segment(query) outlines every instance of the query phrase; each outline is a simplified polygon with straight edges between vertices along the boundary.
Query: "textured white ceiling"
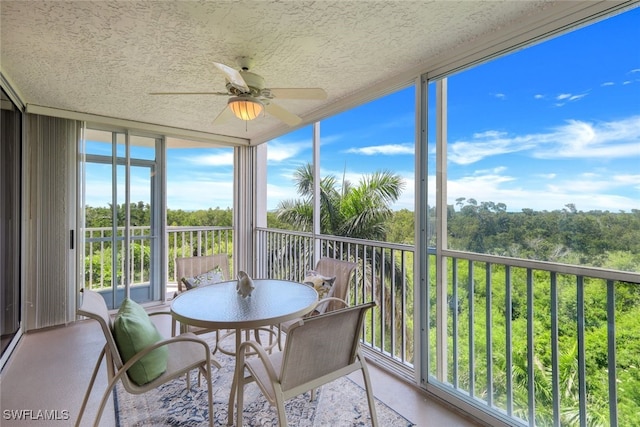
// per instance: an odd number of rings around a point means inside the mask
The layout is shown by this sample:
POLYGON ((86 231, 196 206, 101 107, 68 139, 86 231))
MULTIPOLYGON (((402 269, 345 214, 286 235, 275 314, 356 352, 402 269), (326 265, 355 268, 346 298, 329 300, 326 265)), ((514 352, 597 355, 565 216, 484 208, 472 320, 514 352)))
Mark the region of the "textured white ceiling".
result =
POLYGON ((428 71, 430 63, 446 55, 450 55, 494 34, 507 34, 525 23, 532 22, 558 5, 557 1, 271 1, 68 1, 13 1, 1 0, 0 69, 25 103, 110 117, 252 139, 276 132, 284 125, 269 115, 247 123, 235 119, 222 126, 213 126, 212 121, 226 106, 226 96, 150 96, 149 92, 170 91, 224 91, 224 77, 211 63, 215 61, 235 67, 235 57, 248 56, 254 59, 252 71, 264 76, 268 87, 322 87, 329 94, 326 101, 275 100, 278 104, 308 120, 318 111, 328 111, 346 98, 365 93, 369 88, 390 82, 407 72, 421 67, 428 71))

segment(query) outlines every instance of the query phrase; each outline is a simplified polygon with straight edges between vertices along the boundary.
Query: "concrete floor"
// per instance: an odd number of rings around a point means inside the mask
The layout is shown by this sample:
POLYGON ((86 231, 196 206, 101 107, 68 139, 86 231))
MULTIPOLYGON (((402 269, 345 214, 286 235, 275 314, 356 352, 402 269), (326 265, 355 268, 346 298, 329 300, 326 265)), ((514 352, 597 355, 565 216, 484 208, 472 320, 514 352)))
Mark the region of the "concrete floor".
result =
MULTIPOLYGON (((95 363, 104 344, 104 338, 96 321, 85 320, 63 327, 29 333, 23 337, 0 376, 0 398, 2 418, 0 423, 3 427, 20 426, 70 426, 74 424, 95 363), (13 420, 11 411, 31 410, 34 418, 39 410, 56 411, 58 421, 13 420)), ((419 389, 370 364, 374 394, 377 398, 419 426, 471 427, 477 425, 428 397, 419 389)), ((106 386, 106 373, 103 363, 85 414, 82 425, 92 425, 102 392, 106 386)), ((111 400, 103 413, 100 426, 115 426, 115 418, 111 400)), ((170 336, 170 323, 168 319, 158 323, 159 330, 170 336)), ((361 373, 352 374, 354 381, 361 383, 361 373)))

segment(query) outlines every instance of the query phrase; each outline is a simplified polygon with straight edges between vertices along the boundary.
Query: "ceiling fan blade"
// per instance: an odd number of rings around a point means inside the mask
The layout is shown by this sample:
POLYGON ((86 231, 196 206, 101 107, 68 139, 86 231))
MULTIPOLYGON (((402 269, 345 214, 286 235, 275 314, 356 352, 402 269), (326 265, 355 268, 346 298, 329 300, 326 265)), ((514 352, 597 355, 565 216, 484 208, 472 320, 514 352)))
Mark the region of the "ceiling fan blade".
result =
POLYGON ((153 93, 149 93, 149 95, 213 95, 228 96, 230 95, 226 92, 151 92, 153 93))
POLYGON ((302 119, 298 116, 290 112, 276 104, 272 103, 267 103, 269 104, 265 104, 265 108, 266 112, 282 121, 288 125, 293 127, 301 123, 302 119))
POLYGON ((323 89, 319 88, 269 88, 270 91, 274 98, 291 99, 312 99, 323 100, 327 98, 327 93, 323 89))
POLYGON ((221 125, 229 121, 234 115, 230 108, 226 107, 225 107, 212 122, 213 125, 221 125))
POLYGON ((226 65, 219 63, 214 62, 214 66, 224 73, 227 79, 232 85, 241 90, 248 93, 251 92, 240 72, 226 65))

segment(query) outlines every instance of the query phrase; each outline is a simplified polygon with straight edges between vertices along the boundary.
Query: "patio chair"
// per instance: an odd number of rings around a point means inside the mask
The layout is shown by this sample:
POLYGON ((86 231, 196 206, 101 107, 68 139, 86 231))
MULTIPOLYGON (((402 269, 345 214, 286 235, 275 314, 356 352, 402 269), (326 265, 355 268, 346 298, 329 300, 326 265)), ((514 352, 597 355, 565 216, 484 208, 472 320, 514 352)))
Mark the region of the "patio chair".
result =
MULTIPOLYGON (((230 280, 229 265, 229 256, 225 253, 219 254, 191 257, 177 257, 175 260, 175 269, 178 286, 177 294, 187 291, 187 286, 194 286, 186 284, 191 279, 195 279, 208 273, 213 272, 210 276, 205 278, 204 286, 212 284, 216 281, 221 281, 230 280)), ((215 353, 218 347, 218 342, 220 338, 219 331, 183 325, 181 331, 184 332, 191 332, 197 335, 203 334, 211 332, 216 332, 216 345, 212 352, 215 353)), ((176 336, 177 322, 174 318, 172 322, 172 336, 176 336)))
MULTIPOLYGON (((82 305, 77 314, 97 321, 100 325, 106 341, 94 368, 76 423, 79 426, 95 381, 103 359, 106 357, 108 384, 103 394, 93 426, 98 426, 106 403, 118 381, 121 381, 126 391, 133 394, 142 394, 182 375, 186 375, 188 388, 189 371, 197 368, 207 381, 209 425, 213 427, 213 404, 211 363, 220 369, 219 363, 212 359, 208 343, 192 334, 186 334, 166 339, 162 338, 149 345, 140 344, 140 340, 135 340, 133 347, 145 346, 139 350, 124 345, 121 339, 119 348, 116 339, 117 333, 122 333, 111 319, 104 298, 97 292, 84 289, 82 305), (155 378, 146 378, 151 371, 161 373, 155 378), (158 359, 162 359, 162 366, 156 370, 158 359), (144 372, 145 380, 140 380, 140 372, 144 372), (127 353, 132 353, 136 352, 126 358, 127 353), (162 357, 157 357, 160 350, 162 357), (134 371, 138 374, 133 376, 134 371)), ((148 316, 141 316, 134 310, 140 310, 146 315, 143 309, 138 305, 129 301, 127 305, 136 308, 130 312, 128 327, 130 332, 137 328, 129 338, 134 342, 132 337, 144 333, 146 338, 154 334, 145 333, 151 328, 157 332, 148 316), (136 323, 130 320, 134 318, 141 321, 136 323)), ((170 314, 166 312, 159 312, 150 314, 170 314)))
MULTIPOLYGON (((348 296, 349 282, 353 273, 357 266, 356 263, 325 257, 323 257, 317 262, 314 273, 322 277, 332 279, 333 283, 330 289, 325 296, 321 295, 315 310, 306 317, 313 316, 348 306, 348 296)), ((280 324, 278 330, 278 345, 280 350, 282 350, 282 333, 287 333, 290 327, 298 321, 298 319, 280 324)))
MULTIPOLYGON (((377 417, 370 379, 365 360, 360 351, 360 340, 363 322, 367 310, 375 306, 374 301, 356 306, 338 310, 300 320, 290 328, 284 350, 270 355, 255 341, 247 341, 242 343, 238 352, 234 382, 237 386, 236 426, 243 426, 243 410, 244 386, 255 381, 270 404, 277 408, 280 427, 287 426, 287 421, 284 402, 294 397, 358 370, 362 371, 371 419, 373 426, 377 426, 377 417), (245 358, 245 351, 249 346, 259 357, 245 358)), ((233 400, 234 394, 232 389, 229 408, 229 425, 233 418, 233 400)))
MULTIPOLYGON (((178 290, 177 294, 188 291, 194 286, 203 286, 214 285, 218 282, 230 280, 229 257, 225 252, 220 254, 190 257, 177 257, 175 260, 176 276, 178 283, 178 290), (201 284, 197 282, 201 280, 201 284)), ((227 338, 235 335, 235 330, 227 330, 223 334, 218 330, 204 328, 187 325, 181 325, 181 333, 189 332, 199 335, 214 332, 216 337, 215 344, 211 351, 214 355, 220 347, 220 343, 227 338)), ((172 322, 172 336, 176 336, 177 324, 175 318, 172 322)), ((273 348, 272 337, 276 333, 269 331, 272 335, 269 336, 269 346, 273 348)), ((259 329, 254 331, 259 340, 259 329)))
POLYGON ((175 260, 175 267, 178 289, 178 294, 189 289, 185 279, 194 278, 210 272, 219 272, 219 281, 230 280, 229 263, 229 256, 225 253, 191 257, 177 257, 175 260))

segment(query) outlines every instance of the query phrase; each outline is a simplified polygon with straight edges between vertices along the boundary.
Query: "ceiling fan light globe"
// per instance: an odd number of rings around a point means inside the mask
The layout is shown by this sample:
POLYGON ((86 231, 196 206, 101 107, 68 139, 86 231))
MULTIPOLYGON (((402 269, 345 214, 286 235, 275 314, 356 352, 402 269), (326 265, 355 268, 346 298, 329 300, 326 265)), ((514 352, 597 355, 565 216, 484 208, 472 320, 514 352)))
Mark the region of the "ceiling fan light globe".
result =
POLYGON ((229 107, 237 118, 247 121, 252 120, 256 118, 264 111, 264 107, 263 103, 256 99, 251 99, 243 97, 233 97, 229 99, 228 104, 229 107))

